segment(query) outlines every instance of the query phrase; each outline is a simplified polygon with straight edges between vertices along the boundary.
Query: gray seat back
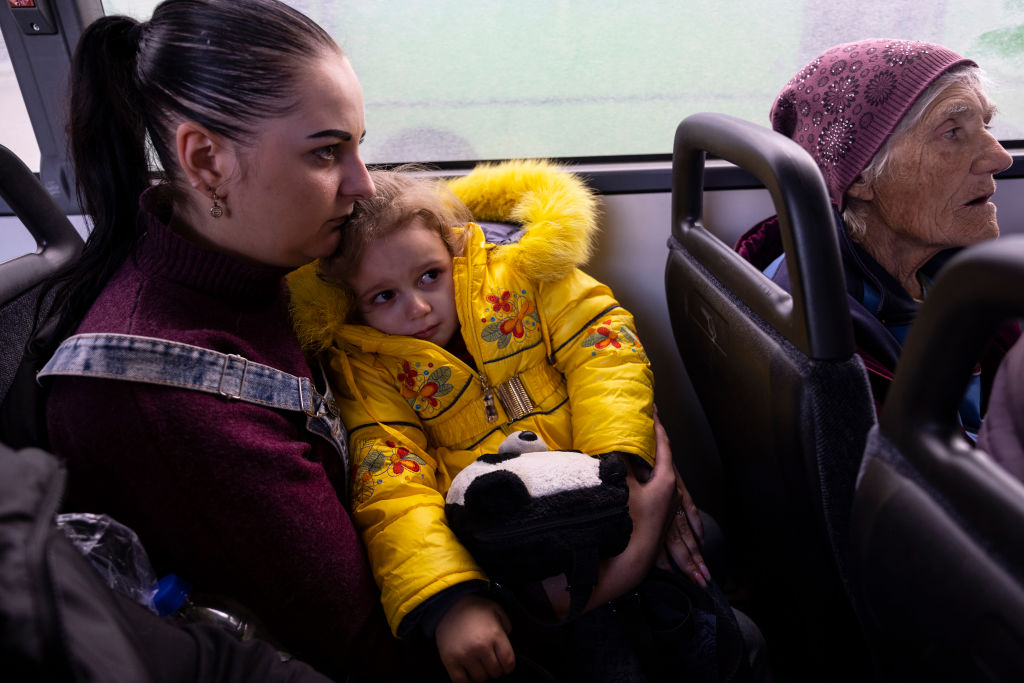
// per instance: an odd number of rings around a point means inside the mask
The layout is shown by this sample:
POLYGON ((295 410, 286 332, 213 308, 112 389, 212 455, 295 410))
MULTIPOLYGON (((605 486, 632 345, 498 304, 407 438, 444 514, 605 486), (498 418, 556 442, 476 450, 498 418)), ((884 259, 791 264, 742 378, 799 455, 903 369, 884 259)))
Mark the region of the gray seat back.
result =
POLYGON ((808 154, 794 142, 766 128, 720 114, 696 114, 683 121, 677 129, 673 162, 672 232, 666 275, 666 291, 676 344, 717 442, 725 481, 723 527, 751 588, 751 610, 785 669, 799 676, 848 668, 851 681, 859 675, 858 660, 864 660, 858 625, 846 591, 843 568, 853 487, 867 432, 874 421, 874 409, 863 365, 854 354, 853 332, 830 205, 821 175, 808 154), (754 175, 770 192, 777 211, 793 289, 790 296, 702 226, 703 175, 706 152, 724 158, 754 175))
MULTIPOLYGON (((26 344, 33 330, 40 283, 79 256, 84 242, 74 227, 36 177, 22 161, 6 147, 0 146, 0 194, 36 241, 37 250, 0 264, 0 405, 5 401, 23 357, 26 344)), ((0 434, 0 440, 6 442, 6 434, 0 434)))
POLYGON ((983 349, 1006 319, 1024 317, 1024 237, 1006 237, 964 250, 942 269, 909 334, 878 425, 871 433, 856 494, 852 522, 853 574, 871 645, 885 680, 1024 681, 1024 487, 963 437, 957 418, 957 408, 983 349))

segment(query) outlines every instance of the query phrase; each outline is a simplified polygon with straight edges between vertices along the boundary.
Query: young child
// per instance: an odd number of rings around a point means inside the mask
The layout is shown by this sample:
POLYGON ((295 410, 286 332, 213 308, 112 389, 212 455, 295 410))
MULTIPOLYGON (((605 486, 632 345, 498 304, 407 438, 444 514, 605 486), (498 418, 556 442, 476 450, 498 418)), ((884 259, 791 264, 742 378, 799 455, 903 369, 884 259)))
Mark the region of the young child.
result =
POLYGON ((324 356, 351 442, 354 517, 362 532, 388 619, 397 635, 434 634, 448 671, 468 633, 489 634, 502 667, 508 664, 507 619, 499 607, 479 594, 488 579, 447 527, 443 503, 452 478, 484 452, 494 452, 509 431, 527 429, 537 433, 553 449, 575 449, 593 455, 615 453, 636 462, 654 463, 653 376, 630 314, 619 305, 608 288, 576 268, 587 260, 597 228, 595 199, 579 179, 544 162, 513 162, 480 168, 448 184, 397 172, 373 172, 377 196, 359 203, 335 256, 290 276, 295 325, 308 351, 324 356), (516 242, 497 244, 470 217, 514 223, 516 242))

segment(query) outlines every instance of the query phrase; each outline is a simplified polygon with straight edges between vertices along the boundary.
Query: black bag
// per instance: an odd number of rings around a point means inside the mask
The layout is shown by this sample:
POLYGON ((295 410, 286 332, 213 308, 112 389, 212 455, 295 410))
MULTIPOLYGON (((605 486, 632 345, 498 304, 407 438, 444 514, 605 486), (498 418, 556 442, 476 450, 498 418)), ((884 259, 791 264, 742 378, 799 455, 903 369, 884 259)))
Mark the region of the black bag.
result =
POLYGON ((536 434, 527 431, 510 434, 495 454, 484 454, 455 477, 447 495, 446 512, 450 528, 485 571, 497 582, 518 585, 565 573, 571 592, 570 619, 581 612, 597 582, 599 559, 621 553, 628 543, 633 524, 628 512, 628 490, 625 465, 615 456, 598 458, 572 451, 549 451, 536 434))
POLYGON ((242 643, 215 626, 194 625, 181 627, 171 625, 132 600, 112 590, 53 521, 62 498, 66 472, 55 457, 35 448, 15 452, 0 444, 0 664, 3 680, 129 683, 212 681, 282 681, 328 683, 327 679, 299 661, 282 662, 273 647, 257 640, 242 643))
POLYGON ((16 453, 5 448, 0 453, 0 610, 0 653, 6 676, 13 680, 65 680, 154 681, 142 658, 118 622, 114 595, 53 522, 63 494, 65 472, 56 459, 41 450, 27 449, 16 453))

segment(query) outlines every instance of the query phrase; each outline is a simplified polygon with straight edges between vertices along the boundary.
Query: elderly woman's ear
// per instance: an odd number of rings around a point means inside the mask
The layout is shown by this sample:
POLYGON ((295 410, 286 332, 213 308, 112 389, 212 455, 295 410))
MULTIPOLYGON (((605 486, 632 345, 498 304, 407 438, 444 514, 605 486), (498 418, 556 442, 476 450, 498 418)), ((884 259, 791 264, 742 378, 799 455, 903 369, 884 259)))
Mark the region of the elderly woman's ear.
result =
POLYGON ((858 176, 846 191, 846 193, 849 197, 865 201, 871 201, 874 197, 874 193, 872 185, 865 180, 862 176, 858 176))

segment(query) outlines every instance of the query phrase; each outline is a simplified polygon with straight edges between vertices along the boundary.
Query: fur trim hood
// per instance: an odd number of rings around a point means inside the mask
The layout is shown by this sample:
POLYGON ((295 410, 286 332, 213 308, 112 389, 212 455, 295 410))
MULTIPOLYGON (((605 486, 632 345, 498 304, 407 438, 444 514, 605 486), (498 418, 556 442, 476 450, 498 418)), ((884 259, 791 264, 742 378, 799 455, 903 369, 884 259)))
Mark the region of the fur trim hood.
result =
MULTIPOLYGON (((492 247, 489 257, 492 262, 504 263, 536 281, 557 281, 588 261, 593 249, 598 229, 597 199, 579 177, 549 162, 524 160, 479 165, 467 175, 448 181, 449 187, 469 208, 475 221, 516 223, 523 226, 522 236, 516 243, 492 247)), ((293 323, 305 352, 316 354, 334 345, 339 327, 344 325, 352 304, 347 292, 319 280, 315 261, 288 275, 293 323)))

